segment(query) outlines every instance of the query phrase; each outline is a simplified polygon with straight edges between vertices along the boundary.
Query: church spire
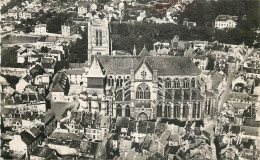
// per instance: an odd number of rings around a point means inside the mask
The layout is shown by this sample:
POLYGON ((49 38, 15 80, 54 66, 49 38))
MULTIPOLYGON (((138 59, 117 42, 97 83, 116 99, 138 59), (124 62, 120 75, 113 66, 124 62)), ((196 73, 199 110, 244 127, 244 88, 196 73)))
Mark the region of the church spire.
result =
POLYGON ((134 44, 133 55, 134 56, 136 56, 136 48, 134 44))

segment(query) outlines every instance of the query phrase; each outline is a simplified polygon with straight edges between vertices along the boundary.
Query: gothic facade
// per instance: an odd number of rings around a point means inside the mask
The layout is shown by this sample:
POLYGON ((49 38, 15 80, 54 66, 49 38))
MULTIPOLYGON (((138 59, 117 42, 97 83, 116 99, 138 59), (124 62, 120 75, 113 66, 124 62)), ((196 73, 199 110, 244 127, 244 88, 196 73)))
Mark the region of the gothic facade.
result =
POLYGON ((84 85, 85 96, 82 95, 81 103, 81 107, 92 113, 96 112, 104 115, 108 115, 114 117, 132 117, 135 119, 147 120, 148 119, 155 119, 158 117, 173 118, 181 120, 200 120, 206 115, 211 115, 214 103, 213 97, 207 98, 205 91, 206 87, 201 82, 200 75, 201 71, 197 67, 189 58, 184 57, 164 56, 160 57, 150 56, 148 51, 144 48, 138 56, 105 56, 107 55, 92 56, 92 63, 88 73, 86 76, 86 82, 84 85))
POLYGON ((144 46, 143 50, 137 55, 135 46, 133 52, 133 56, 124 56, 110 55, 109 24, 106 18, 101 19, 95 15, 88 23, 88 57, 90 57, 88 60, 89 71, 84 77, 83 90, 80 96, 80 108, 88 112, 97 113, 104 115, 108 115, 112 117, 131 117, 142 120, 153 119, 160 117, 173 118, 185 121, 188 120, 199 120, 214 113, 213 109, 215 104, 214 95, 206 93, 206 85, 201 78, 201 71, 188 57, 162 56, 158 57, 148 52, 144 46))

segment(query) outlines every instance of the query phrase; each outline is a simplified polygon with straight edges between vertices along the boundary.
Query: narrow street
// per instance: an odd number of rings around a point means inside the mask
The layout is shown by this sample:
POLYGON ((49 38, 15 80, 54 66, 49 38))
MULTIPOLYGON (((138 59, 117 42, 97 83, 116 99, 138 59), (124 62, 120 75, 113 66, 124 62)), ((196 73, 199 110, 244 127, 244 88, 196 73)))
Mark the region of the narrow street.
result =
POLYGON ((243 61, 240 62, 239 65, 238 65, 234 68, 230 70, 229 71, 226 85, 224 87, 224 91, 220 97, 218 104, 218 112, 220 112, 223 106, 223 105, 227 100, 228 96, 231 92, 232 91, 231 87, 232 81, 236 76, 238 72, 239 68, 239 66, 243 65, 244 63, 248 58, 251 54, 253 50, 251 47, 247 52, 245 56, 244 57, 243 61))
POLYGON ((231 92, 231 87, 232 81, 235 76, 235 72, 230 72, 232 73, 229 73, 226 85, 224 87, 224 91, 220 97, 218 104, 218 110, 220 113, 222 106, 223 108, 223 105, 226 101, 228 97, 228 96, 231 92))
POLYGON ((215 137, 214 133, 215 134, 213 129, 215 125, 215 122, 213 121, 209 121, 205 123, 205 127, 204 128, 206 132, 210 133, 210 142, 212 151, 212 155, 211 160, 217 160, 216 152, 216 148, 214 142, 215 137))

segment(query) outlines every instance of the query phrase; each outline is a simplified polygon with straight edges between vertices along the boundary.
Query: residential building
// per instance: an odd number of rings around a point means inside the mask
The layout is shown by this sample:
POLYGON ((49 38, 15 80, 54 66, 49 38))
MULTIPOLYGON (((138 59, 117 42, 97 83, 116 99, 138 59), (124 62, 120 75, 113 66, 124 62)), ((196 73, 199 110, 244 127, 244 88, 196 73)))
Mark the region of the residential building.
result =
POLYGON ((237 16, 223 15, 219 15, 215 20, 215 28, 219 29, 223 29, 227 28, 229 29, 236 28, 237 22, 237 18, 238 18, 237 16))
POLYGON ((78 4, 78 15, 79 17, 83 17, 86 16, 87 12, 88 14, 89 2, 85 1, 79 1, 78 4))
POLYGON ((57 154, 56 156, 56 151, 47 147, 40 147, 38 145, 30 155, 30 159, 44 160, 47 159, 58 159, 57 154))
POLYGON ((86 76, 86 73, 84 69, 74 69, 70 70, 67 70, 65 71, 67 76, 68 76, 68 77, 70 84, 83 84, 84 80, 85 81, 84 77, 86 76))
POLYGON ((35 26, 35 30, 34 34, 37 35, 46 35, 47 33, 46 26, 48 25, 44 24, 39 24, 35 26))
POLYGON ((47 137, 56 129, 56 125, 57 121, 56 121, 54 112, 50 109, 48 110, 43 114, 45 115, 42 115, 38 118, 37 119, 38 122, 36 123, 42 125, 42 127, 40 127, 41 132, 43 133, 45 137, 47 137))
POLYGON ((27 85, 31 84, 32 80, 32 77, 27 74, 27 75, 22 78, 20 78, 18 83, 16 85, 16 91, 19 91, 17 92, 22 93, 27 85))
POLYGON ((65 24, 61 26, 61 30, 63 38, 64 37, 70 37, 76 33, 77 29, 77 27, 73 25, 67 24, 68 25, 65 24))
POLYGON ((14 138, 9 142, 10 150, 18 154, 24 155, 25 154, 28 159, 31 153, 39 143, 40 145, 42 141, 42 133, 35 127, 34 127, 29 130, 25 130, 18 135, 14 135, 14 138))

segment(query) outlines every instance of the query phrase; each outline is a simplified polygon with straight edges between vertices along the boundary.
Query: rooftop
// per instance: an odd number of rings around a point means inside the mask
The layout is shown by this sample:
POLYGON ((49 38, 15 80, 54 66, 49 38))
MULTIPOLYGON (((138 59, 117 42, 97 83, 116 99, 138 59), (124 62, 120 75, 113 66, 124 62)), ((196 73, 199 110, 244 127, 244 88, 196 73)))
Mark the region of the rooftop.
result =
MULTIPOLYGON (((158 71, 158 75, 160 76, 167 75, 198 75, 202 72, 197 67, 192 61, 192 60, 186 57, 182 57, 166 56, 159 57, 147 56, 145 58, 148 63, 149 64, 151 69, 156 70, 158 71), (170 68, 175 68, 173 69, 168 69, 170 68)), ((123 56, 97 56, 101 65, 105 70, 107 75, 108 74, 130 74, 131 69, 135 69, 135 66, 139 66, 138 65, 142 59, 142 57, 138 56, 133 56, 129 57, 123 56)))
POLYGON ((31 154, 33 156, 35 156, 45 158, 49 158, 47 157, 51 156, 51 154, 55 153, 55 150, 53 149, 49 149, 51 148, 37 146, 33 151, 31 154))
POLYGON ((236 21, 238 17, 238 16, 224 15, 220 15, 214 20, 217 21, 224 21, 231 20, 236 21))

